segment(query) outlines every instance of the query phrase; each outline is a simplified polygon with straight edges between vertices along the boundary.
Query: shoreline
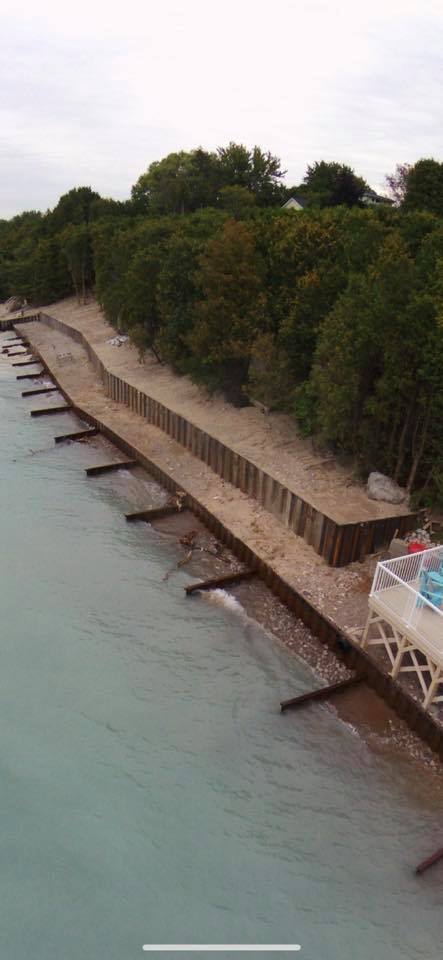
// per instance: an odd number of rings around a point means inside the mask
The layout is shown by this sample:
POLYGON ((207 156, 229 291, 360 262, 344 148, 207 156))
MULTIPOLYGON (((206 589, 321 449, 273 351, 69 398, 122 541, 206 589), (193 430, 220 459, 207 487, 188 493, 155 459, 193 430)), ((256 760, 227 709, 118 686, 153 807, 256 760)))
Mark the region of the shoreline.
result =
MULTIPOLYGON (((238 491, 232 488, 155 427, 143 421, 140 432, 140 416, 107 398, 92 366, 77 345, 70 341, 71 349, 75 346, 76 350, 75 362, 58 369, 53 356, 67 338, 43 324, 31 323, 20 330, 32 341, 35 350, 64 395, 73 401, 74 412, 103 428, 104 435, 122 449, 137 454, 139 461, 152 473, 153 463, 157 464, 157 479, 168 487, 170 491, 182 486, 186 489, 187 484, 183 482, 183 472, 187 481, 200 479, 200 490, 192 491, 193 507, 203 521, 209 516, 213 517, 212 532, 229 546, 234 546, 234 552, 239 558, 239 550, 251 554, 250 548, 245 541, 232 534, 232 528, 241 533, 245 531, 245 523, 240 531, 236 529, 236 511, 233 517, 229 508, 233 500, 240 498, 240 513, 250 514, 249 519, 253 531, 258 524, 268 537, 271 555, 260 560, 262 577, 274 593, 278 591, 278 574, 274 570, 279 565, 275 561, 275 543, 283 535, 300 541, 287 531, 278 530, 272 517, 238 491), (89 368, 88 403, 76 388, 76 376, 80 363, 89 368), (214 500, 217 501, 216 512, 218 520, 214 517, 214 500), (220 536, 216 526, 224 535, 220 536), (138 437, 137 445, 132 443, 138 437)), ((416 726, 421 725, 421 734, 429 742, 433 733, 435 742, 435 724, 418 708, 416 726), (431 736, 427 736, 422 724, 428 720, 431 736)), ((363 654, 362 658, 358 656, 359 650, 351 646, 350 655, 357 654, 356 660, 361 660, 380 677, 380 669, 363 654)), ((381 677, 385 687, 383 691, 386 700, 386 693, 391 689, 398 702, 399 688, 385 675, 381 677)), ((337 667, 341 666, 333 653, 328 652, 335 669, 331 677, 331 666, 327 670, 329 682, 337 680, 337 667)), ((343 630, 323 615, 318 617, 323 624, 343 637, 343 630)), ((349 571, 332 571, 327 567, 329 573, 349 576, 349 571)), ((314 641, 325 651, 323 640, 327 640, 326 636, 314 641)), ((302 659, 312 666, 304 650, 300 654, 302 659)), ((310 606, 309 601, 298 596, 299 601, 310 606)), ((286 595, 291 589, 288 582, 285 587, 286 595)), ((294 643, 286 642, 288 648, 294 648, 294 643)), ((348 633, 349 641, 352 646, 352 634, 348 633)), ((340 657, 341 652, 339 648, 334 652, 340 657)), ((289 597, 282 598, 287 606, 289 597)), ((316 558, 317 573, 320 560, 316 558)), ((400 713, 397 701, 396 714, 400 713)), ((309 548, 302 542, 305 551, 309 548)), ((339 670, 338 678, 344 674, 339 670)), ((317 657, 317 676, 319 661, 317 657)))

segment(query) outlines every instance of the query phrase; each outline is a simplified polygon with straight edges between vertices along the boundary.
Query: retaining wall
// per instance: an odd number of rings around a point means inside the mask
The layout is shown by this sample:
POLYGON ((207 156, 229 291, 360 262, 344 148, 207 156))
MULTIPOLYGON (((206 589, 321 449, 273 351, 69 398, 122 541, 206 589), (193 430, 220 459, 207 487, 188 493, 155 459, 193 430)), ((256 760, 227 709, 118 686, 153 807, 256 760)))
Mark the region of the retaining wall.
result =
POLYGON ((209 466, 221 477, 255 499, 282 523, 307 542, 331 566, 342 566, 361 559, 368 554, 376 552, 388 544, 395 534, 401 536, 416 526, 420 514, 415 513, 355 523, 338 523, 303 499, 255 464, 167 407, 108 371, 89 342, 80 331, 49 315, 40 313, 41 321, 81 344, 95 368, 109 397, 122 403, 161 429, 209 466))
POLYGON ((80 418, 96 428, 129 457, 138 461, 160 483, 173 495, 183 490, 187 495, 187 505, 202 521, 220 541, 227 545, 236 557, 249 567, 255 570, 271 591, 324 643, 350 668, 364 673, 366 682, 395 712, 443 761, 443 728, 433 716, 428 712, 396 681, 386 673, 381 665, 375 661, 331 620, 302 595, 227 527, 213 514, 168 474, 131 444, 101 421, 73 402, 38 351, 34 350, 63 396, 80 418))

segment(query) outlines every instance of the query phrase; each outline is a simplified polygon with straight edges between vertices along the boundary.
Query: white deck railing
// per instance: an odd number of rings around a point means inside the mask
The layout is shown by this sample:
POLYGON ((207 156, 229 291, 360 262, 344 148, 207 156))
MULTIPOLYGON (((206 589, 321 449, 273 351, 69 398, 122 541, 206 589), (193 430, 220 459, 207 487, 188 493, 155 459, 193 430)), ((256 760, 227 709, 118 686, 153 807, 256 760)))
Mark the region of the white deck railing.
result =
POLYGON ((441 655, 443 640, 443 610, 423 596, 420 591, 427 572, 435 572, 443 574, 443 545, 420 552, 378 563, 370 595, 380 603, 392 614, 424 641, 425 646, 440 650, 441 655))

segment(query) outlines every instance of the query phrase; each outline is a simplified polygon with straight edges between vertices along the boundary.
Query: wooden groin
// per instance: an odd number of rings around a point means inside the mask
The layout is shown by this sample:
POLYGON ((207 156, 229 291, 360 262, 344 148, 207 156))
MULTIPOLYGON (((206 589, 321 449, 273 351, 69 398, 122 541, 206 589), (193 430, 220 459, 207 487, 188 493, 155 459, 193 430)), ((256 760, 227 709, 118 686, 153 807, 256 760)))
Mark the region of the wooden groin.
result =
POLYGON ((137 466, 137 460, 133 459, 128 459, 128 460, 113 462, 105 464, 88 467, 85 471, 88 477, 100 475, 122 469, 130 469, 137 466))
POLYGON ((43 387, 27 390, 22 391, 22 397, 28 397, 37 395, 42 394, 46 394, 54 392, 58 392, 58 388, 55 386, 49 386, 47 387, 43 387))
POLYGON ((30 355, 29 351, 25 350, 18 350, 20 351, 16 351, 12 352, 8 351, 8 357, 16 357, 18 356, 25 357, 30 355))
MULTIPOLYGON (((212 533, 216 539, 224 544, 245 567, 253 569, 255 573, 280 601, 323 643, 351 670, 364 675, 365 681, 423 741, 443 759, 443 728, 432 714, 424 710, 405 687, 392 678, 383 667, 364 650, 324 612, 320 610, 301 592, 274 569, 270 563, 239 537, 209 509, 192 495, 185 486, 138 448, 127 441, 124 436, 93 415, 82 405, 72 403, 72 411, 82 420, 98 430, 126 456, 135 458, 172 496, 186 494, 186 505, 212 533)), ((52 370, 51 376, 66 400, 71 399, 52 370)))
POLYGON ((236 571, 189 585, 184 588, 187 595, 191 595, 196 592, 201 592, 214 589, 223 588, 230 585, 248 580, 258 575, 256 571, 252 569, 236 571))
POLYGON ((99 434, 99 430, 96 428, 90 428, 72 432, 67 434, 55 436, 54 439, 55 443, 58 444, 67 441, 78 441, 86 438, 93 437, 99 434))
POLYGON ((12 363, 13 368, 14 367, 20 367, 32 365, 40 362, 41 361, 37 358, 34 358, 23 361, 20 361, 12 363))
POLYGON ((438 862, 443 859, 443 847, 438 850, 432 855, 420 863, 415 869, 415 873, 419 875, 423 873, 432 866, 438 862))
POLYGON ((69 404, 63 404, 61 405, 48 405, 47 407, 35 409, 30 411, 30 415, 33 417, 39 417, 47 415, 63 413, 70 411, 73 407, 69 404))
POLYGON ((45 371, 41 369, 41 371, 30 374, 25 374, 17 375, 16 378, 18 380, 23 380, 38 379, 45 375, 45 371))
POLYGON ((178 514, 183 511, 184 507, 180 505, 181 506, 168 504, 161 507, 133 512, 125 514, 125 518, 128 522, 141 521, 149 523, 162 518, 178 514))
POLYGON ((329 698, 361 683, 366 678, 362 675, 357 675, 324 687, 313 690, 284 701, 280 703, 281 712, 300 706, 313 701, 321 701, 329 698))

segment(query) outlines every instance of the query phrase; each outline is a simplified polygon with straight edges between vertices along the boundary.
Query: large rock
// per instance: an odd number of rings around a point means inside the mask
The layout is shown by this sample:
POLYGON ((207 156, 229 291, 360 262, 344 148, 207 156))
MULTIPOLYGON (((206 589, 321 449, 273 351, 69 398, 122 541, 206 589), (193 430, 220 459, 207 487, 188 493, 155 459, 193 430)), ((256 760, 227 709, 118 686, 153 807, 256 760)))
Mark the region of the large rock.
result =
POLYGON ((370 499, 389 502, 389 503, 398 504, 405 502, 407 498, 407 492, 390 478, 378 472, 371 472, 368 478, 367 485, 367 494, 370 499))

